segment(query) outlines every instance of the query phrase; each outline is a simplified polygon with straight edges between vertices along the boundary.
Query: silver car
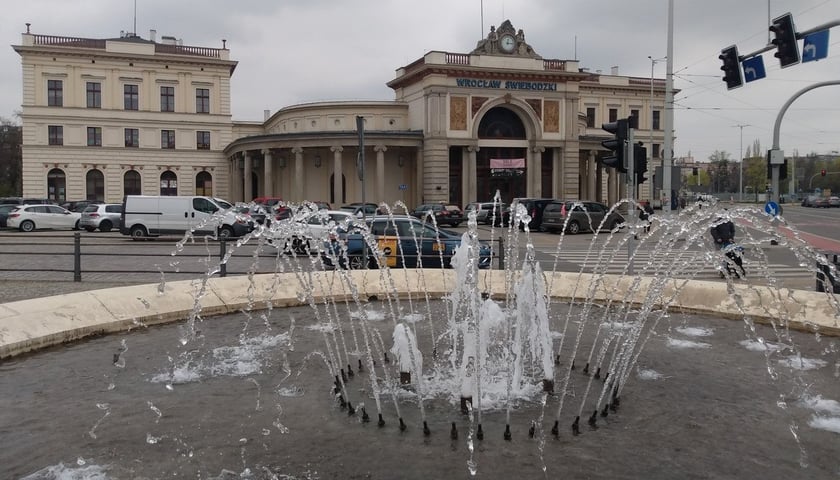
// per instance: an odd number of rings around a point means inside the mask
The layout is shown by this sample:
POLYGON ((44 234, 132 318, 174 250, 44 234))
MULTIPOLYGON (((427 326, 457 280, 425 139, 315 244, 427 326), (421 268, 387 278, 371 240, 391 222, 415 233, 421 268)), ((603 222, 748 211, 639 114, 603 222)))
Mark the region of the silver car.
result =
POLYGON ((541 229, 550 232, 561 232, 565 225, 566 233, 573 234, 584 232, 595 232, 600 225, 603 229, 614 230, 620 227, 625 221, 624 217, 615 210, 611 212, 606 206, 598 202, 582 201, 554 201, 545 206, 543 213, 541 229), (568 215, 568 223, 565 222, 568 215))
POLYGON ((122 213, 122 204, 96 204, 87 206, 82 213, 79 223, 79 227, 91 232, 97 229, 103 232, 109 232, 115 227, 119 226, 121 211, 122 213))

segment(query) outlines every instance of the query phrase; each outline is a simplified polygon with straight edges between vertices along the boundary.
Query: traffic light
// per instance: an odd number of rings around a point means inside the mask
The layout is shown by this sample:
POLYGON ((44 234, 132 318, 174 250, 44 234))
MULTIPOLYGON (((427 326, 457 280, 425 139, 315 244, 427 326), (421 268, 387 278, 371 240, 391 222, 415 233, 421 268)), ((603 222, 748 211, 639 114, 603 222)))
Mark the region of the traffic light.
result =
POLYGON ((743 85, 743 78, 740 60, 738 52, 737 46, 733 45, 722 50, 719 58, 722 62, 721 70, 724 72, 723 80, 725 81, 728 90, 734 89, 743 85))
POLYGON ((604 166, 610 168, 614 168, 620 173, 626 173, 627 169, 625 153, 625 147, 629 134, 628 119, 620 119, 614 122, 602 124, 602 129, 614 135, 614 139, 606 140, 601 142, 602 146, 612 151, 612 155, 604 157, 601 161, 604 166))
POLYGON ((779 59, 781 67, 783 68, 800 63, 800 54, 793 19, 791 13, 787 13, 775 19, 769 29, 776 37, 770 42, 777 47, 777 52, 773 55, 779 59))
POLYGON ((826 176, 826 170, 824 169, 822 169, 820 173, 822 177, 826 176))
POLYGON ((633 157, 635 176, 637 185, 644 183, 647 179, 645 175, 647 171, 647 151, 645 147, 643 147, 641 141, 640 143, 634 144, 633 157))

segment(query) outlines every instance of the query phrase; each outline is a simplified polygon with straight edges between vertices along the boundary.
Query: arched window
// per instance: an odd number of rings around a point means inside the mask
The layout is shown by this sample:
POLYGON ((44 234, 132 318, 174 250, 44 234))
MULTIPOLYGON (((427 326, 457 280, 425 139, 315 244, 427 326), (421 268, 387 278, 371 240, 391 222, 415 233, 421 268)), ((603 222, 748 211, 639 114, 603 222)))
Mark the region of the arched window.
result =
POLYGON ((496 107, 489 110, 483 117, 480 122, 478 130, 478 137, 482 139, 526 139, 526 131, 523 123, 520 117, 512 111, 503 107, 496 107))
POLYGON ((104 201, 105 196, 104 193, 104 175, 99 169, 93 169, 86 173, 86 199, 96 201, 104 201))
POLYGON ((138 171, 134 170, 127 170, 124 175, 124 195, 142 195, 141 177, 138 171))
POLYGON ((178 196, 177 183, 177 177, 175 173, 170 170, 167 170, 162 173, 160 177, 160 196, 178 196))
POLYGON ((196 176, 195 185, 196 183, 195 193, 196 195, 205 196, 212 196, 212 176, 209 172, 205 171, 200 171, 196 176))
POLYGON ((66 201, 66 177, 64 172, 60 169, 55 168, 48 172, 48 198, 57 203, 62 203, 66 201))

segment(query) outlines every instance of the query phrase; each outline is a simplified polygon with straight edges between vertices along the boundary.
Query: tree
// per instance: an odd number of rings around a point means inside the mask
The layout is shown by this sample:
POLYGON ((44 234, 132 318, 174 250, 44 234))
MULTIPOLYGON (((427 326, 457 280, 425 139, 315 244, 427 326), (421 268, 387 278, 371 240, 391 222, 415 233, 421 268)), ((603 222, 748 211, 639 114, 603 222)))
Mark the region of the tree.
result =
POLYGON ((22 184, 21 180, 22 168, 21 137, 22 139, 21 129, 20 125, 15 121, 0 117, 0 196, 17 196, 22 195, 22 184))
POLYGON ((717 193, 724 192, 734 192, 733 188, 737 188, 737 180, 733 183, 730 161, 730 156, 728 152, 715 150, 709 158, 711 165, 709 172, 712 191, 717 193))

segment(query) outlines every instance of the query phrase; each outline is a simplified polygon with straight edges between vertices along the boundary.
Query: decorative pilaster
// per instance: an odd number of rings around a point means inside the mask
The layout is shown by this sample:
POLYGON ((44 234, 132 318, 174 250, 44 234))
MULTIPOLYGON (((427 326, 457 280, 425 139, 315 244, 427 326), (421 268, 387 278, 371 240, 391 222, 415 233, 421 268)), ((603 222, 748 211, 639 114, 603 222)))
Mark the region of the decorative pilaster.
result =
POLYGON ((481 148, 476 145, 471 145, 467 147, 467 161, 465 163, 463 171, 464 184, 462 204, 463 207, 472 202, 478 201, 477 194, 477 153, 481 148))
POLYGON ((264 156, 264 191, 263 196, 270 197, 275 195, 273 180, 273 158, 271 149, 263 149, 262 152, 264 156))
POLYGON ((533 172, 529 175, 532 184, 531 188, 532 194, 528 196, 535 198, 542 198, 542 155, 545 151, 545 147, 541 146, 535 146, 530 149, 530 161, 527 166, 529 172, 533 172))

